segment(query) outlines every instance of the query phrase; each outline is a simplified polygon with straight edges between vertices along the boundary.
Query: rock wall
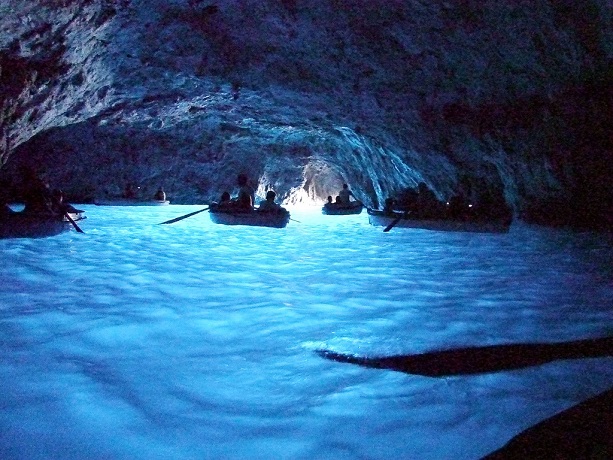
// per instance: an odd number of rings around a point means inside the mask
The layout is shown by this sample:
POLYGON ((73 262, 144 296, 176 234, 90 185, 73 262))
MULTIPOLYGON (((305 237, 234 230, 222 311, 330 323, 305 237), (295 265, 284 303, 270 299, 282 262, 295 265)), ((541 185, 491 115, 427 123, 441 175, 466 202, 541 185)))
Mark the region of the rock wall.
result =
POLYGON ((0 80, 2 87, 0 126, 0 180, 19 195, 19 168, 26 163, 36 165, 75 200, 90 200, 101 194, 118 192, 127 181, 138 183, 145 196, 162 184, 174 203, 198 203, 216 199, 223 190, 232 190, 237 172, 247 172, 261 195, 271 186, 285 202, 322 201, 345 181, 367 205, 378 207, 386 197, 425 181, 443 200, 453 194, 460 182, 501 189, 519 217, 541 223, 572 223, 590 227, 613 226, 613 144, 612 3, 606 0, 507 0, 502 2, 390 0, 234 0, 216 1, 180 0, 36 1, 9 1, 0 18, 0 80))

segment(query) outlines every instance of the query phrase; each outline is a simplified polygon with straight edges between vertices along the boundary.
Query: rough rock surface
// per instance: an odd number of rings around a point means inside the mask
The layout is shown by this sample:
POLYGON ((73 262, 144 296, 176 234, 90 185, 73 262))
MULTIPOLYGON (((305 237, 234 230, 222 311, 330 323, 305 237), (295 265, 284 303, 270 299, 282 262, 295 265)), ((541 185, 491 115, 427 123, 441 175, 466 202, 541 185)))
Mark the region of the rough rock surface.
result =
POLYGON ((505 197, 522 219, 544 223, 571 223, 591 227, 613 226, 613 122, 613 5, 610 0, 507 0, 493 3, 474 0, 219 0, 7 0, 0 5, 0 180, 18 196, 20 166, 31 163, 43 171, 53 186, 65 189, 73 201, 90 200, 104 193, 117 194, 127 181, 137 183, 146 196, 162 184, 173 203, 200 203, 215 199, 226 189, 232 191, 237 172, 248 172, 261 198, 271 186, 285 202, 321 201, 347 182, 365 204, 379 208, 384 199, 424 180, 442 199, 450 197, 462 179, 474 187, 503 188, 505 197))

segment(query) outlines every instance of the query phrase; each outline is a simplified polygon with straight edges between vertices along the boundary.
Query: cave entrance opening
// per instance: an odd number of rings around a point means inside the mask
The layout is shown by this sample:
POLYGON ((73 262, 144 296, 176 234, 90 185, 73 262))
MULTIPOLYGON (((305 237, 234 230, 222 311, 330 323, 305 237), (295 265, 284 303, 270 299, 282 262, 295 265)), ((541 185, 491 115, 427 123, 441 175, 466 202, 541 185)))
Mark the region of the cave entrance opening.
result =
POLYGON ((321 205, 326 202, 328 196, 335 198, 345 181, 339 168, 324 161, 320 160, 315 160, 308 163, 303 170, 303 178, 302 185, 290 191, 288 198, 284 201, 290 204, 315 205, 321 205))

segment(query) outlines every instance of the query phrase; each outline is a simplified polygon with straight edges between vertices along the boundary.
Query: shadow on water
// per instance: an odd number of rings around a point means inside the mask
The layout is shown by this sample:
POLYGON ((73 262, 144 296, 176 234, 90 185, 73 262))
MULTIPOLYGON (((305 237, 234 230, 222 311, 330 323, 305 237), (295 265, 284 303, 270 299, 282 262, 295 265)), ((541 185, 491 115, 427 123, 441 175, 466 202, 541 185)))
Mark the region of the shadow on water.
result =
MULTIPOLYGON (((420 354, 370 358, 338 353, 327 350, 317 350, 318 354, 326 359, 380 369, 385 369, 432 377, 479 374, 524 368, 561 360, 604 357, 613 356, 613 337, 555 343, 533 344, 516 344, 461 348, 420 354)), ((524 458, 537 459, 572 459, 585 458, 596 459, 613 458, 613 388, 606 391, 555 415, 521 432, 499 449, 485 456, 481 460, 500 460, 524 458)))
POLYGON ((517 369, 544 364, 552 361, 561 360, 613 356, 613 337, 609 337, 557 343, 529 344, 515 344, 460 348, 412 355, 401 355, 386 357, 363 357, 347 354, 338 353, 328 350, 317 350, 316 353, 327 359, 340 362, 349 363, 371 368, 385 369, 432 377, 438 377, 487 373, 517 369))

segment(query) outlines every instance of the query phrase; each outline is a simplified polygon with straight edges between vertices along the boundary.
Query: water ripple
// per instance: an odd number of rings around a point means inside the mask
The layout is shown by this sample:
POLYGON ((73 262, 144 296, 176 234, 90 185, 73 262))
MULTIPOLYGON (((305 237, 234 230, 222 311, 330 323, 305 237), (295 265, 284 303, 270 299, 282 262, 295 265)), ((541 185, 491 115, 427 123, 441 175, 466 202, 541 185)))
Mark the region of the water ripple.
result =
POLYGON ((454 458, 476 458, 492 450, 522 427, 609 386, 613 380, 613 363, 602 359, 570 364, 559 363, 517 372, 438 380, 324 361, 312 351, 324 348, 357 355, 409 354, 458 346, 535 341, 560 341, 612 334, 613 252, 610 238, 595 234, 583 234, 518 225, 505 235, 455 234, 396 228, 388 233, 368 225, 367 216, 323 216, 316 210, 291 210, 294 219, 285 230, 213 225, 205 212, 168 226, 158 223, 197 210, 202 206, 172 206, 160 208, 114 208, 83 205, 89 218, 81 223, 85 234, 73 232, 42 240, 0 240, 3 263, 0 267, 0 385, 10 389, 0 396, 0 441, 2 458, 37 458, 29 439, 46 429, 38 447, 52 459, 77 450, 82 456, 121 458, 241 458, 248 457, 303 458, 352 457, 385 458, 413 452, 421 458, 443 458, 451 453, 445 446, 455 445, 454 458), (488 435, 476 440, 470 433, 486 427, 488 435))

